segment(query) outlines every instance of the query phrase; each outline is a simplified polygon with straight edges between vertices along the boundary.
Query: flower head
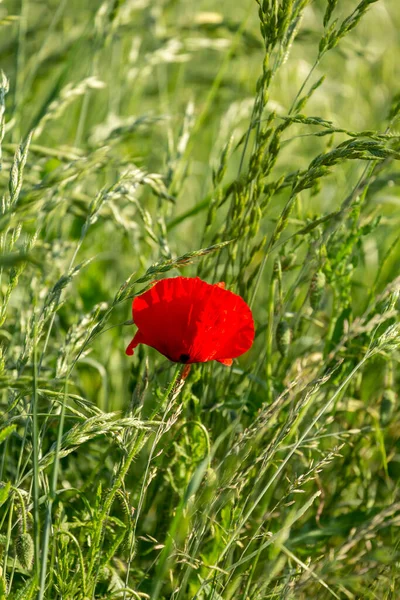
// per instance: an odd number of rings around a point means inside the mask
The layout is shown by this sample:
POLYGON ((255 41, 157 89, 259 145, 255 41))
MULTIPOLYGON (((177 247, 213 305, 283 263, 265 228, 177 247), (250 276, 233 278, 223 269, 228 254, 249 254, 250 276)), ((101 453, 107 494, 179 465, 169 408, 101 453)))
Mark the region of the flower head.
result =
POLYGON ((146 292, 134 298, 132 306, 133 320, 139 329, 126 350, 127 355, 132 355, 135 347, 141 343, 153 347, 173 362, 188 364, 216 360, 228 366, 232 364, 232 360, 249 350, 254 340, 254 324, 250 308, 241 297, 225 289, 223 283, 211 285, 199 278, 176 277, 158 281, 146 292))

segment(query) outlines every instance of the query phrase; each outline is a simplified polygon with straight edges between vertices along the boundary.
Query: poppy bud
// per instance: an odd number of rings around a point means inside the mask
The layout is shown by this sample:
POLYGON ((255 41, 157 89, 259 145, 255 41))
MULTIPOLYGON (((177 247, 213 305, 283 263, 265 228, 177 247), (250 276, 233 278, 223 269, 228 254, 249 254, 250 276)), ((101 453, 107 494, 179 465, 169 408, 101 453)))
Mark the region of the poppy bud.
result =
POLYGON ((28 571, 32 569, 34 554, 34 544, 31 535, 28 533, 22 533, 17 537, 15 545, 15 549, 17 557, 22 567, 28 571))
POLYGON ((321 271, 317 271, 314 275, 311 281, 309 294, 311 307, 315 310, 318 309, 326 283, 326 279, 325 274, 321 271))
POLYGON ((380 408, 380 423, 383 427, 387 426, 390 422, 395 408, 396 402, 397 397, 394 391, 390 389, 386 389, 383 393, 380 408))
POLYGON ((277 347, 280 353, 283 357, 287 356, 292 337, 292 332, 290 327, 287 321, 282 320, 277 324, 276 335, 276 339, 277 347))

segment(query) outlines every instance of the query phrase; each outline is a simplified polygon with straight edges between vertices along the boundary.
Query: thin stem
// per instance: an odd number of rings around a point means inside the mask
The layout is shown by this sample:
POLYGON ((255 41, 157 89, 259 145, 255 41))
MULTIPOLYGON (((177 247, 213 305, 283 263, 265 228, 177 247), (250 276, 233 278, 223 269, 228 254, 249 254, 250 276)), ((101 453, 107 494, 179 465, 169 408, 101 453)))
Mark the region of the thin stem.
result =
POLYGON ((47 561, 49 546, 50 531, 52 522, 52 508, 56 495, 56 490, 58 478, 59 462, 59 455, 61 447, 64 425, 68 389, 69 373, 65 380, 64 393, 63 401, 61 407, 57 439, 52 474, 48 496, 48 500, 46 510, 45 526, 44 527, 42 543, 42 551, 40 577, 40 582, 37 600, 43 600, 44 596, 47 568, 47 561))
POLYGON ((35 570, 37 576, 39 575, 40 553, 40 528, 39 505, 39 437, 38 414, 38 389, 37 380, 38 376, 37 349, 37 327, 36 316, 34 316, 34 339, 33 362, 33 378, 32 417, 32 432, 33 454, 33 501, 34 533, 35 570))
POLYGON ((312 67, 304 80, 297 93, 293 101, 288 113, 290 115, 292 114, 296 104, 301 94, 319 63, 320 61, 321 56, 319 55, 316 59, 312 67))
POLYGON ((267 311, 268 313, 268 323, 266 345, 266 372, 267 394, 267 403, 271 403, 273 394, 272 375, 272 350, 273 338, 274 316, 274 304, 276 285, 276 279, 273 272, 271 278, 267 311))
POLYGON ((26 511, 25 502, 21 493, 19 489, 15 487, 12 488, 13 492, 17 495, 20 505, 21 509, 22 532, 24 535, 27 531, 27 526, 26 511))

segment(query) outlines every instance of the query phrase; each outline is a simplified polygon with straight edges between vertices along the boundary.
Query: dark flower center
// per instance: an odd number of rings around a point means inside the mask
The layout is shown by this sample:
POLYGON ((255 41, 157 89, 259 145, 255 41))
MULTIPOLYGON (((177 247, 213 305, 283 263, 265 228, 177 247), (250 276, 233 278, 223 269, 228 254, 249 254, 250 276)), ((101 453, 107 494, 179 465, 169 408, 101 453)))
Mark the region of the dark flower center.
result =
POLYGON ((190 355, 188 354, 181 354, 179 360, 179 362, 183 363, 187 363, 190 359, 190 355))

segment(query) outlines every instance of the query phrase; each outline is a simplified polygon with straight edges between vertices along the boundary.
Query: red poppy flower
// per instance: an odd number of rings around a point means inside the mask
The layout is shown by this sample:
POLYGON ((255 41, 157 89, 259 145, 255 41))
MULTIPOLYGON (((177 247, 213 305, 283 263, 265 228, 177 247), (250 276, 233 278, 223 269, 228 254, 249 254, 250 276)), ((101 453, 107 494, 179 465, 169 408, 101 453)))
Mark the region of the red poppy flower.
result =
POLYGON ((176 277, 158 281, 148 291, 134 298, 132 306, 133 318, 138 330, 132 341, 127 348, 126 353, 132 355, 135 347, 141 343, 153 347, 173 362, 189 364, 216 360, 228 366, 232 364, 232 360, 249 350, 254 340, 254 324, 250 308, 241 297, 225 289, 223 283, 211 285, 198 278, 176 277))

